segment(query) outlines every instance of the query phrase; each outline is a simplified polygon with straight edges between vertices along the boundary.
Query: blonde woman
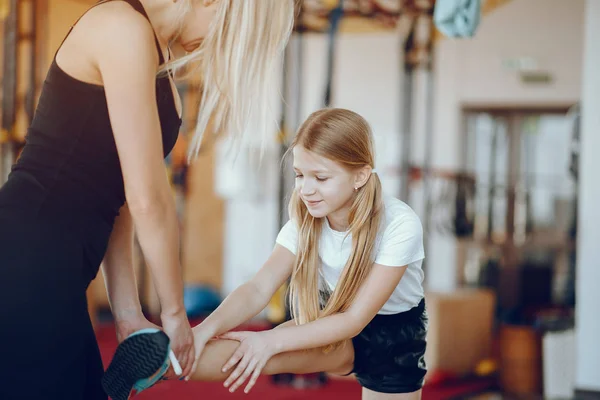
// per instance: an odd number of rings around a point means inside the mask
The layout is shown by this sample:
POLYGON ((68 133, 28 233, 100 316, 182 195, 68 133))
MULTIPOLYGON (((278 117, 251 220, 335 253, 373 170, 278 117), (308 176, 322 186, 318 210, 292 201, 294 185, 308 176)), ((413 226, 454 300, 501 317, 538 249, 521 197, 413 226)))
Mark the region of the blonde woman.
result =
MULTIPOLYGON (((194 329, 196 352, 199 362, 192 380, 223 380, 231 392, 248 382, 244 390, 249 392, 260 374, 327 372, 344 375, 354 373, 363 388, 363 399, 375 400, 386 399, 419 400, 426 368, 423 360, 426 347, 427 319, 424 299, 422 261, 424 257, 422 225, 418 217, 403 201, 382 195, 381 183, 374 169, 373 141, 369 126, 363 118, 352 111, 341 109, 326 109, 315 112, 302 125, 292 145, 296 185, 290 201, 290 220, 280 231, 272 254, 254 278, 231 293, 210 316, 194 329), (230 332, 234 328, 258 314, 267 304, 278 288, 290 277, 290 301, 294 320, 269 331, 257 332, 230 332)), ((140 360, 131 359, 130 367, 140 366, 140 360)), ((161 346, 156 346, 146 351, 155 351, 161 346)))
POLYGON ((273 72, 291 31, 294 17, 293 0, 104 0, 92 7, 75 23, 53 58, 22 154, 14 166, 7 183, 0 189, 0 308, 2 357, 8 361, 0 365, 0 399, 34 398, 38 399, 89 400, 108 398, 101 385, 103 367, 86 307, 85 289, 98 272, 101 262, 119 341, 141 329, 155 327, 142 316, 132 265, 132 232, 136 232, 160 299, 162 327, 183 370, 181 377, 191 375, 195 355, 193 334, 184 309, 176 214, 163 160, 176 143, 181 123, 181 103, 173 81, 173 71, 194 60, 204 80, 204 91, 190 157, 195 155, 209 119, 217 132, 233 135, 240 144, 245 138, 244 132, 264 132, 260 128, 276 117, 268 115, 273 72), (175 60, 169 46, 181 47, 187 54, 175 60))

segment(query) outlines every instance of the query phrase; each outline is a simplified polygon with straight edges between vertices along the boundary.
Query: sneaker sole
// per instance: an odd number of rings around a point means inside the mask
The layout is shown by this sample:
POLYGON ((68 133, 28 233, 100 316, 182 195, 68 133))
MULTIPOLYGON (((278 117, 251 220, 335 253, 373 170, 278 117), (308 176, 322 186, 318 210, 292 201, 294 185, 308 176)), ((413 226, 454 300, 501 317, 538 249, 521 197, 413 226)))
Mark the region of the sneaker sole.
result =
POLYGON ((158 331, 153 333, 146 333, 132 336, 123 341, 118 347, 113 358, 102 379, 102 385, 106 393, 114 400, 128 400, 132 389, 134 385, 138 380, 148 378, 158 371, 168 357, 170 340, 166 334, 162 331, 158 331))

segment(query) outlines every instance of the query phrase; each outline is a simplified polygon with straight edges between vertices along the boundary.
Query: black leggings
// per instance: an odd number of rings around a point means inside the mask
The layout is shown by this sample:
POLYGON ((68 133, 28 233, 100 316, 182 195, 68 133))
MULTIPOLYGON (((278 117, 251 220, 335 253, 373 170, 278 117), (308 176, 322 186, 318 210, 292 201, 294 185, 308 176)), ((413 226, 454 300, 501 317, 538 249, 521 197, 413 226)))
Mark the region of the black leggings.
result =
POLYGON ((98 347, 87 309, 86 290, 88 283, 87 270, 80 240, 67 229, 55 223, 44 223, 3 213, 0 206, 0 400, 38 400, 93 400, 108 399, 101 386, 103 367, 98 347))

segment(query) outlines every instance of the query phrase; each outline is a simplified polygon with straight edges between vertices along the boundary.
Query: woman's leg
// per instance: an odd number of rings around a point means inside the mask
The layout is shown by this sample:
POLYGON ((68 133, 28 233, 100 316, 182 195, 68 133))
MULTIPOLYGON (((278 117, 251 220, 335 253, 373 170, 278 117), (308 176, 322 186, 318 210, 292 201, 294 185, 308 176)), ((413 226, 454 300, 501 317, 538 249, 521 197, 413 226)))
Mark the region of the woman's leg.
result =
POLYGON ((80 277, 81 255, 78 244, 68 240, 68 235, 54 230, 44 231, 41 225, 32 226, 11 221, 10 225, 0 219, 0 313, 0 340, 2 359, 0 366, 0 399, 35 399, 94 400, 107 399, 101 386, 103 367, 87 309, 84 282, 80 277))
POLYGON ((381 393, 375 392, 363 387, 361 400, 421 400, 421 389, 415 392, 409 393, 392 393, 394 394, 386 393, 381 393))
MULTIPOLYGON (((265 376, 283 373, 289 373, 302 374, 318 372, 325 372, 342 375, 352 371, 354 359, 354 351, 351 341, 347 341, 343 346, 326 354, 318 349, 282 353, 275 356, 268 362, 262 372, 265 376)), ((221 369, 238 347, 239 342, 227 340, 213 340, 206 345, 192 379, 204 381, 224 381, 232 371, 222 374, 221 369)), ((294 321, 289 321, 279 326, 291 325, 294 321)))

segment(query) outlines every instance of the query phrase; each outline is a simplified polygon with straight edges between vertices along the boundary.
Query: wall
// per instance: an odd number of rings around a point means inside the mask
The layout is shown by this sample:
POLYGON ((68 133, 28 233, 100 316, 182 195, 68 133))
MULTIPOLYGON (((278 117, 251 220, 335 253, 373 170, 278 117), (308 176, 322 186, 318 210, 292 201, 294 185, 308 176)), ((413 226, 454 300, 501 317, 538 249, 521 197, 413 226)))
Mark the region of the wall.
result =
POLYGON ((600 302, 600 292, 597 287, 600 280, 600 270, 599 266, 600 252, 598 241, 600 234, 600 213, 598 207, 600 200, 600 189, 596 172, 600 167, 600 159, 597 154, 600 144, 600 136, 598 132, 600 128, 600 75, 598 67, 600 60, 600 43, 598 39, 600 32, 600 3, 596 0, 587 0, 586 4, 584 29, 585 35, 582 95, 582 108, 580 158, 580 196, 579 201, 577 279, 576 336, 577 346, 576 385, 579 389, 600 391, 600 347, 598 343, 600 336, 600 321, 598 317, 598 306, 600 302))
MULTIPOLYGON (((454 170, 461 168, 461 108, 465 106, 491 106, 508 107, 552 105, 571 105, 579 99, 581 91, 581 80, 583 0, 513 0, 483 18, 474 38, 466 39, 442 39, 436 44, 434 76, 435 84, 433 126, 434 134, 432 159, 434 168, 454 170), (503 67, 503 61, 526 56, 536 61, 540 70, 549 72, 554 78, 551 85, 526 85, 521 83, 516 73, 503 67)), ((439 290, 453 290, 459 282, 455 267, 446 261, 456 259, 456 241, 450 237, 432 233, 429 247, 428 282, 431 288, 439 290)))

